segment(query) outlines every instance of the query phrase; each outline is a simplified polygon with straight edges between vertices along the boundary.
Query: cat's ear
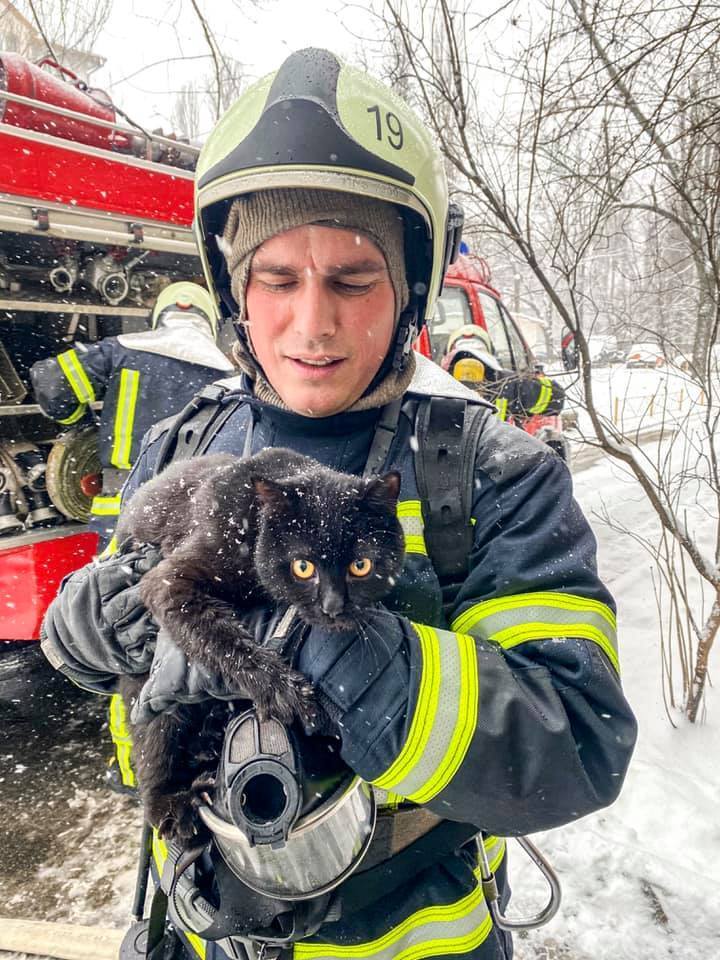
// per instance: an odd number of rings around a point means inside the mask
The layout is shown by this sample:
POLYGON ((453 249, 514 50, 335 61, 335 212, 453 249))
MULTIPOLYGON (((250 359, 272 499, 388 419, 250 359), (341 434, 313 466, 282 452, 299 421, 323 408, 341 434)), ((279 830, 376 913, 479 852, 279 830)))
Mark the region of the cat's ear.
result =
POLYGON ((253 482, 256 494, 261 504, 270 508, 273 512, 278 513, 282 512, 288 509, 289 505, 287 491, 280 485, 273 480, 261 478, 255 478, 253 482))
POLYGON ((375 504, 382 507, 389 508, 395 508, 400 493, 401 477, 399 471, 391 471, 375 479, 368 485, 363 495, 363 500, 369 504, 375 504))

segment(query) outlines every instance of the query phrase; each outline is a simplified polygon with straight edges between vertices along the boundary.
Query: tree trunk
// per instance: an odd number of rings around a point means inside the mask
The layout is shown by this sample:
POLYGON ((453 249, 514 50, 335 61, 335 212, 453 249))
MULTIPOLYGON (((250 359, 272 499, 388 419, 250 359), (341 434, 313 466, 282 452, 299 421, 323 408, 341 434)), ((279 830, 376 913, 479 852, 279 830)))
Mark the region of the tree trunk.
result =
POLYGON ((720 587, 716 592, 716 597, 708 619, 703 630, 696 654, 694 672, 685 709, 686 714, 691 723, 695 723, 697 718, 704 691, 707 674, 708 657, 718 630, 720 626, 720 587))

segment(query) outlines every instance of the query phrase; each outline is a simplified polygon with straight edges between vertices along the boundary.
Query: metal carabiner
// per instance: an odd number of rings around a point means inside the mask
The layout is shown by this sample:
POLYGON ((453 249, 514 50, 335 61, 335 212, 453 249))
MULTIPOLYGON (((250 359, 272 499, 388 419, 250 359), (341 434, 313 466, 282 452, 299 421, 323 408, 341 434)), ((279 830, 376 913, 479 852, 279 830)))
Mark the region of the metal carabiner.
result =
POLYGON ((490 867, 488 857, 480 835, 476 841, 478 847, 482 888, 493 922, 501 929, 510 931, 534 929, 547 923, 558 911, 561 901, 561 889, 559 880, 551 866, 538 849, 527 837, 519 836, 514 838, 542 873, 550 889, 550 897, 545 907, 536 916, 512 919, 505 916, 501 911, 499 905, 499 894, 495 876, 490 867))

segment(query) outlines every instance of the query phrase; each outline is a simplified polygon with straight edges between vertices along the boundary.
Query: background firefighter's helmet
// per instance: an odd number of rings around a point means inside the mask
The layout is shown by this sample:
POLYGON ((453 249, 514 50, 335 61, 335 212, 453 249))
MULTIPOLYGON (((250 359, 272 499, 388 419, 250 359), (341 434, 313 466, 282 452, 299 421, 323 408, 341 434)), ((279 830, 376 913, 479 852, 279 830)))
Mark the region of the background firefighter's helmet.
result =
POLYGON ((449 336, 446 349, 446 353, 450 354, 454 350, 464 345, 461 341, 474 341, 475 345, 482 344, 484 348, 487 352, 492 353, 492 344, 489 333, 482 327, 476 324, 467 324, 460 327, 449 336))
POLYGON ((401 366, 420 328, 432 314, 446 268, 456 255, 462 226, 462 209, 449 203, 446 178, 438 150, 420 119, 387 87, 321 49, 310 48, 293 53, 277 71, 255 84, 229 109, 208 138, 198 160, 195 195, 195 231, 209 289, 219 299, 224 316, 234 317, 238 309, 231 294, 225 261, 216 241, 224 226, 231 201, 238 196, 270 188, 316 188, 373 197, 394 204, 405 220, 405 256, 411 299, 398 327, 394 360, 401 366))
POLYGON ((159 295, 153 308, 151 324, 152 330, 162 325, 162 317, 167 315, 171 312, 187 312, 191 311, 200 312, 207 320, 211 327, 214 339, 217 339, 218 329, 218 312, 212 297, 208 290, 198 284, 188 281, 182 281, 170 284, 163 289, 159 295))

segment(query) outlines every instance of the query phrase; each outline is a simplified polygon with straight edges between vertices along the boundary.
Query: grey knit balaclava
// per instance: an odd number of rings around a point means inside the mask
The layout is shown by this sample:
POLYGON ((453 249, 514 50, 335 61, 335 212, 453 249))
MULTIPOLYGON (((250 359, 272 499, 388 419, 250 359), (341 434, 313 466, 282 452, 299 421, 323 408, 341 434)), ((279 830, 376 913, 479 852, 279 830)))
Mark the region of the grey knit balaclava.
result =
MULTIPOLYGON (((369 238, 384 254, 395 296, 395 323, 408 302, 409 294, 405 271, 403 219, 393 206, 382 201, 351 194, 307 188, 285 188, 262 191, 238 198, 232 203, 219 245, 226 260, 233 295, 238 305, 238 322, 247 321, 246 293, 252 259, 259 246, 272 237, 297 227, 310 224, 358 231, 369 238)), ((412 376, 414 365, 412 356, 402 373, 391 371, 373 391, 356 402, 351 409, 358 410, 380 406, 404 392, 412 376)), ((254 382, 255 393, 258 397, 281 407, 285 406, 266 378, 251 350, 249 341, 239 340, 234 349, 235 360, 254 382)))

